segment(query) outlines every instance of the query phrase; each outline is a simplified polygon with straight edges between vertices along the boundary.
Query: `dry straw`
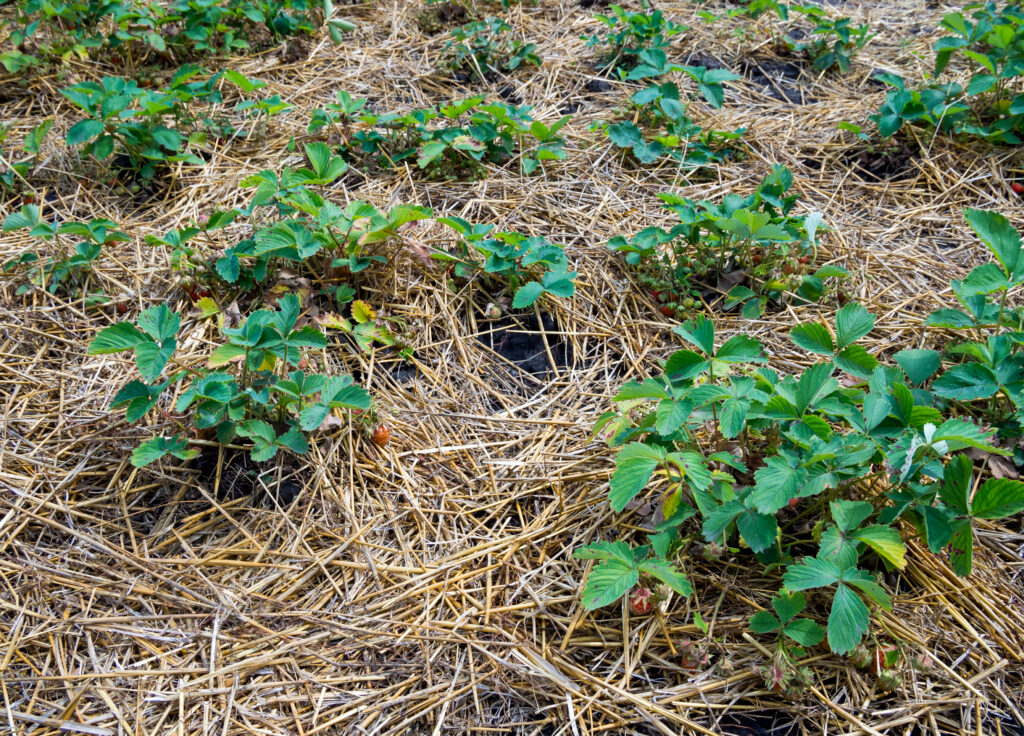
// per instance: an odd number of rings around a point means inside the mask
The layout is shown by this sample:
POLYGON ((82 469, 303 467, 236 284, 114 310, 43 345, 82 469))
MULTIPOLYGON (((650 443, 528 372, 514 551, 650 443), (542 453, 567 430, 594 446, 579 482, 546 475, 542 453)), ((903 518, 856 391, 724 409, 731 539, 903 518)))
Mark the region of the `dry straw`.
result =
MULTIPOLYGON (((332 429, 298 465, 285 458, 262 485, 300 484, 302 493, 282 509, 261 490, 234 498, 230 449, 212 453, 214 473, 170 462, 138 472, 127 458, 145 432, 106 407, 133 371, 127 359, 85 356, 86 342, 117 315, 2 285, 0 511, 0 720, 11 733, 160 734, 599 734, 758 733, 775 720, 786 734, 1008 734, 1021 732, 1022 606, 1018 580, 1023 542, 1018 520, 982 531, 975 575, 959 581, 942 560, 911 544, 907 571, 888 579, 895 610, 880 615, 875 632, 933 657, 934 671, 908 674, 896 693, 880 693, 866 676, 832 655, 811 657, 815 686, 795 702, 763 688, 764 647, 744 631, 747 618, 779 585, 740 557, 709 563, 695 553, 685 561, 697 595, 670 603, 668 614, 638 620, 616 606, 586 614, 577 600, 585 565, 569 557, 576 545, 636 529, 640 517, 613 518, 603 500, 611 466, 608 449, 588 442, 590 425, 623 381, 644 376, 678 345, 666 321, 602 244, 610 237, 667 221, 655 195, 666 190, 709 199, 750 191, 775 162, 792 168, 804 209, 825 213, 825 253, 854 274, 848 288, 879 317, 868 346, 882 353, 936 342, 920 325, 923 314, 950 301, 949 281, 978 262, 981 250, 961 221, 964 206, 997 208, 1021 224, 1021 210, 1005 180, 1021 169, 1019 152, 917 135, 928 154, 909 161, 904 175, 869 182, 851 164, 861 148, 835 127, 842 119, 864 124, 884 95, 868 74, 880 68, 921 79, 944 7, 919 2, 841 3, 829 11, 869 21, 878 33, 845 78, 784 77, 767 35, 768 20, 703 24, 690 3, 657 3, 668 15, 693 27, 671 49, 683 61, 763 70, 728 88, 723 110, 694 105, 699 123, 721 129, 746 126, 749 157, 688 179, 670 165, 640 169, 625 163, 588 125, 610 117, 631 90, 621 83, 593 93, 594 55, 579 37, 599 28, 574 0, 513 7, 506 15, 545 60, 495 83, 458 87, 432 67, 444 37, 425 35, 416 23, 419 1, 385 0, 342 8, 359 26, 342 48, 322 37, 288 53, 276 48, 229 62, 296 106, 270 126, 267 136, 217 148, 206 168, 181 168, 172 189, 149 202, 122 197, 86 176, 60 139, 75 118, 56 90, 68 82, 122 70, 77 60, 24 86, 8 76, 0 84, 13 141, 46 116, 57 117, 41 174, 50 217, 115 219, 134 239, 104 256, 93 283, 135 311, 160 301, 190 311, 162 253, 143 239, 247 198, 236 183, 260 169, 301 163, 286 144, 303 141, 310 113, 343 89, 370 99, 378 111, 408 109, 504 88, 551 122, 572 105, 567 162, 550 165, 543 177, 523 178, 510 165, 477 182, 427 183, 411 167, 375 175, 354 191, 333 190, 338 201, 358 196, 383 206, 409 201, 565 243, 580 272, 577 298, 549 304, 543 350, 568 357, 547 374, 526 372, 491 349, 494 327, 474 293, 447 291, 441 273, 396 250, 387 269, 360 280, 363 296, 405 325, 415 350, 415 371, 389 352, 368 356, 336 345, 319 357, 329 371, 353 371, 377 397, 393 440, 378 450, 360 430, 332 429), (691 622, 696 611, 713 627, 709 665, 690 671, 680 665, 681 640, 702 636, 691 622), (754 28, 744 41, 731 31, 742 25, 754 28)), ((787 308, 754 323, 716 313, 719 331, 751 333, 765 342, 777 369, 796 368, 799 356, 787 340, 788 326, 832 311, 833 307, 787 308)), ((188 319, 184 362, 202 361, 217 333, 210 322, 188 319)), ((28 246, 25 238, 5 233, 0 248, 4 260, 28 246)))

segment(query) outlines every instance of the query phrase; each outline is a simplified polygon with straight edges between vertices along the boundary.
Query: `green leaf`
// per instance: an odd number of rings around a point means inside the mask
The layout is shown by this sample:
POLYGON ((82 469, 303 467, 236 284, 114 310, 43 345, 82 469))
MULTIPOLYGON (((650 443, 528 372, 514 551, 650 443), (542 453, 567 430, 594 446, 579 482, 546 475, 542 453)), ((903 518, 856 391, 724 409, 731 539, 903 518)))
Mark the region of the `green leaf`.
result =
POLYGON ((180 317, 164 304, 160 304, 153 307, 148 308, 141 313, 137 321, 138 326, 155 340, 162 342, 175 337, 180 326, 180 317))
POLYGON ((763 634, 771 633, 781 628, 780 622, 768 611, 763 610, 755 613, 750 619, 749 624, 749 628, 756 633, 763 634))
POLYGON ((301 428, 306 431, 312 431, 318 429, 328 415, 330 408, 324 404, 313 404, 302 411, 299 418, 301 428))
POLYGON ((977 209, 966 209, 965 218, 970 226, 996 257, 1006 273, 1011 274, 1017 273, 1021 268, 1021 239, 1019 234, 1006 217, 996 212, 977 209))
POLYGON ((804 647, 811 647, 816 646, 824 640, 825 636, 825 631, 818 623, 806 618, 801 618, 789 622, 783 628, 783 633, 804 647))
POLYGON ((837 654, 844 654, 853 650, 855 646, 859 644, 868 629, 870 618, 870 613, 868 608, 856 593, 845 585, 841 585, 837 588, 828 622, 827 632, 830 649, 837 654))
POLYGON ((676 326, 673 331, 687 341, 703 351, 705 355, 710 356, 714 354, 714 327, 711 321, 702 315, 695 320, 688 321, 681 325, 676 326))
POLYGON ((902 570, 905 566, 905 559, 906 547, 902 540, 898 531, 894 528, 882 525, 874 525, 857 531, 854 538, 864 543, 881 557, 895 567, 902 570))
POLYGON ((870 332, 874 325, 875 319, 863 306, 855 302, 851 302, 839 310, 836 316, 836 327, 837 347, 841 350, 870 332))
POLYGON ((838 565, 833 562, 816 558, 804 558, 801 562, 789 566, 783 576, 783 583, 788 591, 798 591, 829 586, 838 582, 842 574, 838 565))
POLYGON ((276 443, 277 437, 272 427, 267 422, 259 420, 248 420, 237 424, 236 428, 239 435, 253 439, 254 446, 249 454, 254 462, 262 462, 272 459, 277 452, 278 448, 276 443))
POLYGON ((778 510, 787 505, 790 499, 799 496, 801 487, 807 479, 807 471, 802 468, 793 468, 781 456, 771 456, 766 458, 764 466, 754 473, 755 488, 747 498, 746 504, 763 514, 775 514, 778 510))
POLYGON ((327 379, 321 394, 322 400, 331 408, 339 408, 353 410, 358 409, 364 411, 370 410, 372 403, 372 398, 369 392, 364 387, 352 383, 351 377, 346 375, 327 379))
POLYGON ((863 346, 854 344, 847 347, 836 356, 835 361, 839 368, 852 376, 863 379, 868 378, 879 364, 876 358, 867 352, 863 346))
POLYGON ((610 482, 609 500, 613 511, 620 512, 647 485, 656 467, 665 460, 666 454, 664 449, 637 442, 633 442, 620 449, 615 460, 615 469, 610 482))
POLYGON ((775 543, 778 532, 778 526, 774 516, 767 514, 758 513, 748 509, 736 517, 737 529, 744 540, 753 552, 757 553, 767 550, 775 543))
POLYGON ((544 292, 544 286, 539 282, 528 282, 518 289, 513 299, 513 308, 518 309, 524 308, 532 305, 544 292))
POLYGON ((309 444, 305 437, 297 426, 291 426, 288 431, 281 435, 276 440, 277 444, 286 447, 299 455, 305 455, 309 449, 309 444))
POLYGON ((1009 455, 1009 451, 991 446, 990 438, 994 431, 983 432, 978 426, 969 421, 953 418, 946 421, 935 431, 931 438, 931 443, 945 442, 947 446, 947 451, 951 452, 968 447, 973 447, 997 454, 1009 455))
POLYGON ((987 366, 974 362, 968 362, 953 367, 937 378, 932 384, 932 388, 936 394, 943 397, 960 401, 966 401, 992 397, 999 389, 999 383, 994 373, 987 366))
POLYGON ((941 357, 939 351, 920 349, 905 349, 895 354, 893 358, 902 369, 911 383, 917 386, 921 385, 934 375, 941 365, 941 357))
POLYGON ((144 380, 151 382, 159 377, 176 348, 176 341, 172 339, 162 343, 151 341, 142 342, 136 345, 135 350, 136 363, 139 371, 144 380))
POLYGON ((6 217, 0 227, 4 232, 8 232, 28 227, 33 227, 40 223, 40 211, 38 206, 34 205, 24 205, 19 212, 13 212, 6 217))
POLYGON ((689 596, 693 594, 692 586, 683 572, 664 559, 652 559, 639 564, 639 571, 655 578, 666 584, 669 588, 683 596, 689 596))
POLYGON ((837 500, 830 503, 830 509, 832 517, 841 532, 846 533, 860 525, 873 511, 873 507, 869 502, 859 501, 837 500))
POLYGON ((144 417, 157 402, 162 391, 169 385, 170 381, 154 386, 150 386, 134 379, 126 385, 115 397, 110 406, 116 408, 127 403, 126 414, 126 419, 129 423, 133 423, 144 417))
POLYGON ((425 168, 442 155, 449 145, 442 141, 433 141, 425 144, 421 147, 417 159, 417 165, 421 168, 425 168))
POLYGON ((239 435, 256 439, 260 439, 272 444, 276 439, 276 435, 271 425, 265 421, 257 420, 248 420, 237 424, 237 430, 239 435))
POLYGON ((679 402, 669 399, 660 402, 656 411, 656 417, 655 428, 658 433, 664 436, 672 433, 678 430, 690 413, 690 407, 687 402, 679 402))
POLYGON ((230 343, 220 346, 212 353, 208 361, 208 367, 214 368, 223 366, 236 359, 245 355, 245 348, 241 346, 230 343))
POLYGON ((573 553, 573 557, 577 559, 595 559, 599 560, 618 559, 628 564, 633 564, 635 557, 630 547, 626 542, 620 541, 609 542, 605 541, 599 541, 576 549, 573 553))
POLYGON ((791 339, 796 345, 810 352, 822 355, 832 355, 836 349, 826 326, 820 323, 810 323, 795 326, 791 332, 791 339))
POLYGON ((971 481, 973 474, 973 463, 970 458, 963 454, 955 455, 945 466, 943 474, 943 484, 939 492, 940 500, 961 515, 968 515, 970 507, 971 481))
POLYGON ((638 582, 639 574, 633 562, 628 563, 619 558, 612 558, 604 561, 592 569, 586 580, 582 594, 582 603, 587 610, 593 610, 616 601, 638 582))
POLYGON ((664 386, 660 383, 651 379, 646 379, 642 382, 630 381, 623 385, 612 400, 618 402, 642 399, 655 399, 660 400, 669 398, 668 394, 664 386))
POLYGON ((104 129, 104 125, 102 121, 94 119, 86 119, 78 122, 69 129, 66 137, 66 141, 69 145, 76 146, 81 144, 101 134, 104 129))
POLYGON ((787 623, 796 617, 806 606, 806 598, 801 592, 783 592, 773 598, 772 603, 773 608, 780 622, 787 623))
POLYGON ((961 577, 968 577, 972 571, 973 561, 973 529, 969 519, 962 519, 954 522, 952 536, 950 540, 950 561, 955 574, 961 577))
POLYGON ((1024 510, 1024 482, 1003 478, 993 478, 986 481, 977 491, 971 504, 971 513, 974 517, 986 519, 997 519, 1012 516, 1024 510))
POLYGON ((151 439, 141 445, 133 452, 131 462, 133 466, 141 468, 169 454, 183 460, 190 459, 198 454, 198 450, 186 450, 187 442, 184 437, 176 436, 170 438, 159 436, 151 439))
POLYGON ((728 363, 759 362, 767 362, 762 353, 762 345, 760 341, 745 335, 736 335, 725 342, 714 355, 715 359, 728 363))
POLYGON ((833 368, 830 363, 818 363, 805 370, 798 380, 795 395, 797 412, 801 415, 809 408, 814 406, 816 402, 834 392, 838 387, 838 383, 831 375, 833 368))
POLYGON ((150 341, 150 338, 141 332, 130 322, 122 322, 107 327, 100 331, 88 347, 88 354, 92 355, 103 354, 109 354, 133 349, 141 343, 150 341))

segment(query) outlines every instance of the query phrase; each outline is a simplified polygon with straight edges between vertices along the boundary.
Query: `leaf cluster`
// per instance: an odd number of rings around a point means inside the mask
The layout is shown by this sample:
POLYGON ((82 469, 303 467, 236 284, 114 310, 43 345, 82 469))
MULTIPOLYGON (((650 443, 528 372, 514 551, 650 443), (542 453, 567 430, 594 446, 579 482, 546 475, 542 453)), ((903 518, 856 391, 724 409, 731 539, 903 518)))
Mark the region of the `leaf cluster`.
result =
POLYGON ((140 421, 155 408, 167 388, 186 380, 172 409, 183 417, 171 417, 181 430, 171 437, 159 435, 143 443, 133 454, 132 463, 140 468, 168 454, 186 460, 197 451, 186 449, 190 431, 212 430, 219 443, 231 442, 236 436, 252 439, 251 459, 260 462, 271 459, 281 448, 301 455, 309 451, 306 434, 319 428, 333 411, 370 411, 371 395, 347 375, 332 377, 307 373, 297 368, 306 351, 327 347, 325 334, 311 325, 299 326, 301 311, 298 296, 290 293, 279 300, 277 310, 261 309, 251 314, 238 328, 221 328, 226 341, 211 354, 207 366, 188 368, 174 360, 182 318, 163 304, 144 310, 135 322, 121 322, 102 329, 89 346, 89 354, 96 355, 133 351, 140 378, 129 382, 115 397, 110 408, 124 408, 128 422, 140 421), (179 369, 165 375, 165 370, 171 362, 179 369))

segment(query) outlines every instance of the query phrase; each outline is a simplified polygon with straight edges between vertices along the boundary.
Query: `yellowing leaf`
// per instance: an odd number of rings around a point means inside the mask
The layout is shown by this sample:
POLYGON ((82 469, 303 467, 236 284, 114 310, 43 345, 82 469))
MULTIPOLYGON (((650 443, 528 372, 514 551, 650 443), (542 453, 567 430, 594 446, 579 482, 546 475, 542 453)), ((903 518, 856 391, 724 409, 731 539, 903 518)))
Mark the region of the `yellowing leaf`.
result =
POLYGON ((349 333, 353 329, 351 323, 347 319, 336 313, 326 313, 316 318, 316 322, 323 327, 328 328, 338 329, 349 333))
POLYGON ((681 493, 677 490, 666 497, 662 503, 662 513, 665 519, 671 518, 675 513, 679 506, 681 498, 681 493))
POLYGON ((208 297, 204 297, 199 299, 196 306, 198 307, 201 319, 205 319, 214 315, 219 314, 221 310, 213 299, 208 297))
POLYGON ((267 353, 265 357, 258 370, 263 371, 272 371, 276 362, 276 358, 273 354, 267 353))
POLYGON ((369 304, 361 300, 357 300, 352 303, 352 316, 355 321, 361 324, 372 321, 376 318, 376 314, 369 304))
POLYGON ((215 368, 222 366, 232 361, 241 359, 245 353, 244 348, 229 343, 218 347, 209 358, 208 367, 215 368))

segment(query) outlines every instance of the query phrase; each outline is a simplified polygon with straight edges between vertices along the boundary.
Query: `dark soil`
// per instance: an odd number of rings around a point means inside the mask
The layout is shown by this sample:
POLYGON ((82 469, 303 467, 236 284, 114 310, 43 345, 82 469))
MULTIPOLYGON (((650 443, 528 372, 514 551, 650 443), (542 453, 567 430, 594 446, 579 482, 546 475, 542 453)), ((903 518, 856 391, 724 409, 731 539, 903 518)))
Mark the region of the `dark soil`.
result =
MULTIPOLYGON (((286 508, 301 494, 302 486, 299 480, 286 474, 277 482, 277 467, 275 462, 259 463, 252 461, 248 451, 224 450, 219 486, 216 497, 220 501, 229 501, 253 496, 271 506, 278 505, 286 508)), ((197 480, 212 493, 216 484, 219 447, 204 447, 194 464, 198 472, 197 480)))
POLYGON ((510 104, 519 106, 523 104, 523 99, 520 95, 516 93, 515 88, 511 85, 506 84, 499 88, 497 92, 501 98, 510 104))
POLYGON ((250 458, 248 452, 233 450, 225 450, 219 488, 217 485, 217 468, 220 451, 217 446, 203 448, 199 456, 195 461, 195 467, 199 471, 197 480, 211 492, 217 487, 217 498, 221 501, 233 500, 251 495, 257 486, 258 466, 250 458))
POLYGON ((798 733, 798 728, 792 714, 770 710, 755 712, 727 714, 718 721, 714 730, 719 731, 724 736, 789 736, 798 733))
POLYGON ((886 181, 900 181, 914 178, 918 170, 914 163, 918 157, 917 153, 906 144, 900 141, 894 141, 894 147, 886 150, 868 150, 862 149, 847 157, 844 162, 863 181, 877 182, 886 181))
POLYGON ((817 100, 805 90, 800 80, 804 73, 804 67, 795 61, 782 61, 750 59, 742 65, 742 74, 755 85, 759 87, 761 92, 778 100, 800 105, 811 103, 817 100))
POLYGON ((444 3, 429 7, 419 14, 417 19, 421 29, 427 33, 434 34, 452 27, 464 25, 470 18, 469 9, 460 3, 444 3))
POLYGON ((494 321, 483 323, 485 332, 477 338, 485 345, 520 368, 532 374, 542 374, 550 371, 555 367, 564 368, 572 361, 571 349, 560 334, 556 334, 559 328, 553 317, 546 313, 542 315, 543 330, 546 335, 548 347, 557 366, 551 366, 545 346, 545 336, 541 330, 535 313, 513 315, 494 321))
POLYGON ((588 81, 585 86, 586 91, 594 93, 607 92, 613 90, 613 85, 604 79, 595 78, 588 81))

